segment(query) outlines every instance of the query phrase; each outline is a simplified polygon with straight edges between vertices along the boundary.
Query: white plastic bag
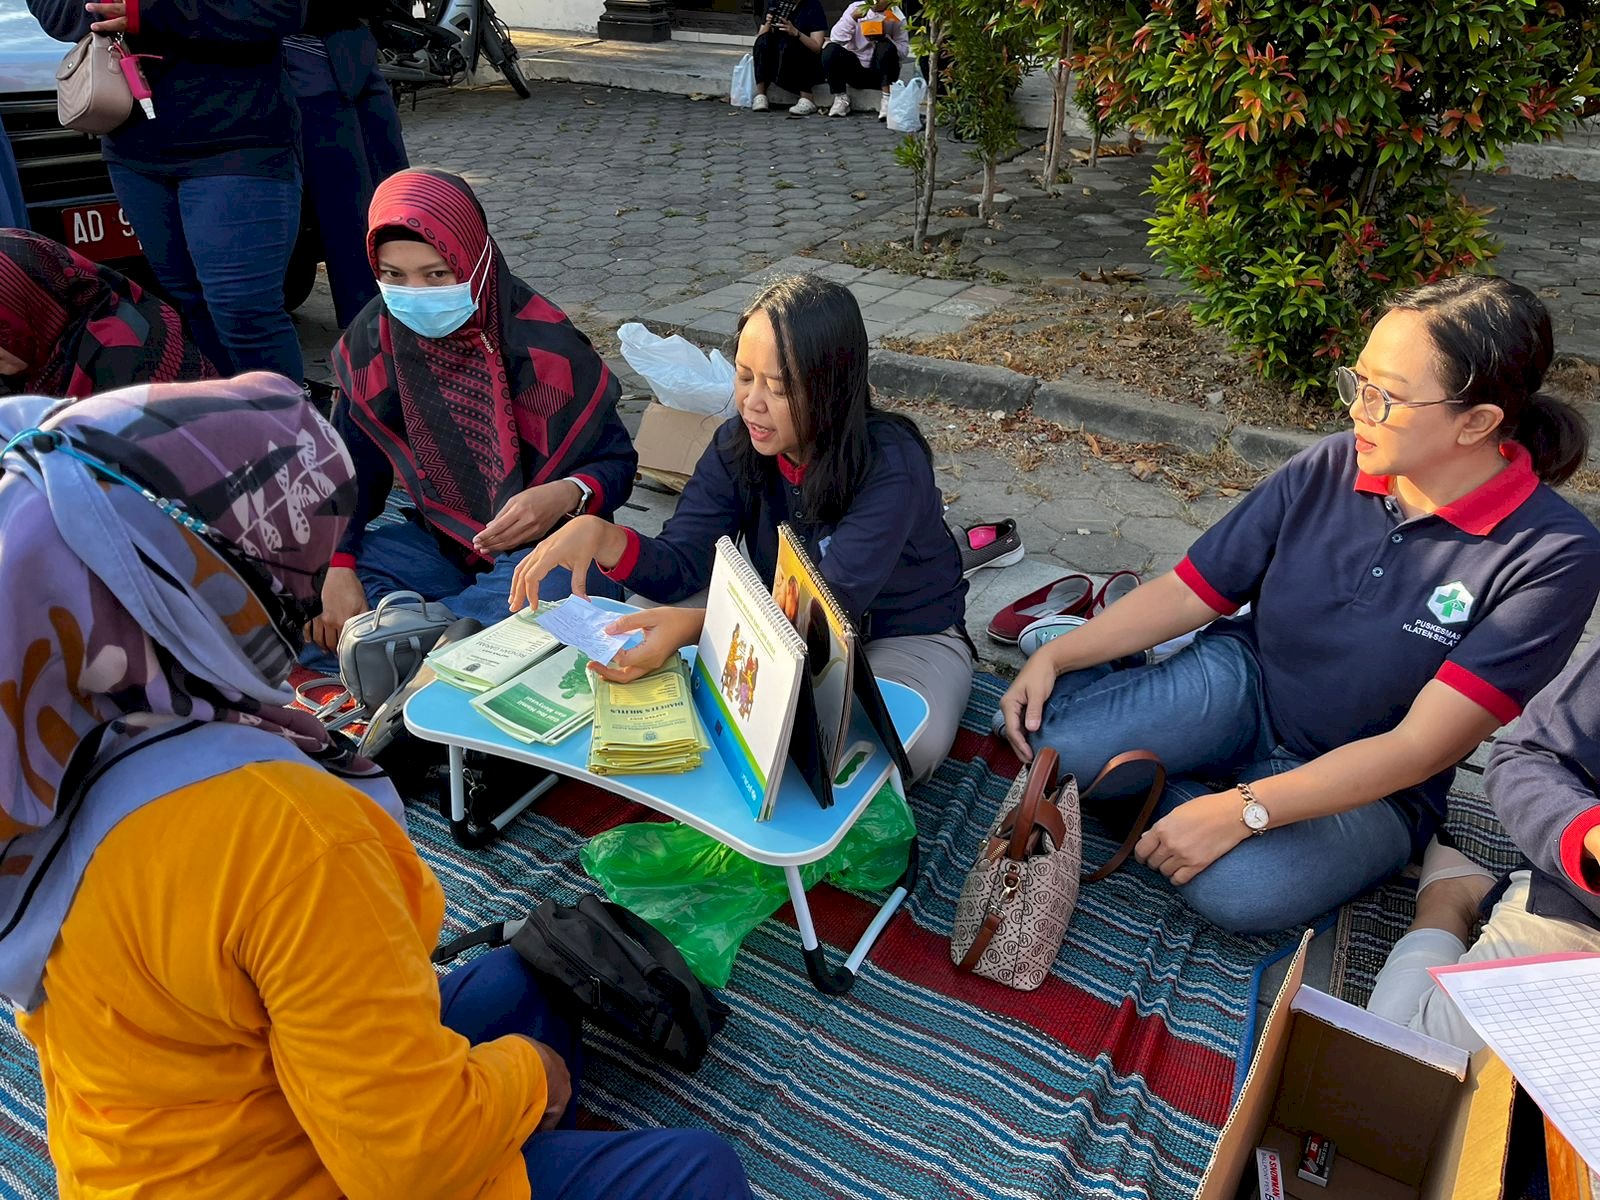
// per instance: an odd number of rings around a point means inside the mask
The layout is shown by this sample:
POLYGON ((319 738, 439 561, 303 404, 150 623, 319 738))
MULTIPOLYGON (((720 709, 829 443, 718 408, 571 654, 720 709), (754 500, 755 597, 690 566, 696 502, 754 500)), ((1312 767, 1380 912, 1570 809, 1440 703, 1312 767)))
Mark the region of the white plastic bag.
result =
POLYGON ((752 108, 755 92, 755 82, 753 56, 747 52, 737 63, 732 74, 729 96, 730 106, 737 108, 752 108))
POLYGON ((896 81, 889 92, 887 125, 890 130, 906 133, 915 133, 922 128, 922 106, 927 93, 927 82, 918 76, 908 81, 896 81))
POLYGON ((709 356, 679 335, 663 338, 649 331, 642 323, 628 322, 618 328, 622 353, 629 365, 646 379, 656 396, 666 406, 691 412, 721 416, 731 415, 734 410, 733 399, 734 367, 714 348, 709 356))

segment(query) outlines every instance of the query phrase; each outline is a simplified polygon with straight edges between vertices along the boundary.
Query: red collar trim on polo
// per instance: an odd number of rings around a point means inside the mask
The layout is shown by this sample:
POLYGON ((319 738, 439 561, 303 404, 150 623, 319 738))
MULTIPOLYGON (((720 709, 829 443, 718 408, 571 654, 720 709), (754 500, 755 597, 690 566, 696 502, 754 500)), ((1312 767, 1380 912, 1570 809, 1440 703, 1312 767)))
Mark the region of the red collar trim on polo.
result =
POLYGON ((785 455, 779 454, 776 459, 778 469, 783 478, 791 485, 798 486, 803 483, 807 469, 805 464, 793 464, 785 455))
MULTIPOLYGON (((1539 486, 1539 480, 1532 468, 1531 456, 1526 448, 1514 441, 1501 442, 1500 451, 1509 465, 1485 483, 1454 502, 1436 510, 1435 515, 1472 536, 1486 536, 1503 520, 1523 504, 1539 486)), ((1390 489, 1390 477, 1370 475, 1358 470, 1354 488, 1359 492, 1388 496, 1390 489)))

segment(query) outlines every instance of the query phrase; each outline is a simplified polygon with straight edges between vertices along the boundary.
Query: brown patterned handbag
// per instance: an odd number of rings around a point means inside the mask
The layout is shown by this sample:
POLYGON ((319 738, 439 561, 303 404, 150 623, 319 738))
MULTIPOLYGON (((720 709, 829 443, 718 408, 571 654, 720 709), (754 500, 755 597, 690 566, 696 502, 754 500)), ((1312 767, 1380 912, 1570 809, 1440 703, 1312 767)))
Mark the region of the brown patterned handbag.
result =
POLYGON ((1054 749, 1040 749, 1031 768, 1018 776, 961 891, 951 936, 951 958, 959 970, 969 971, 1022 991, 1040 987, 1058 954, 1079 894, 1080 882, 1094 882, 1109 876, 1125 862, 1151 819, 1166 783, 1165 768, 1153 753, 1137 749, 1114 757, 1080 796, 1075 778, 1069 774, 1057 787, 1059 760, 1054 749), (1135 761, 1154 764, 1153 779, 1138 816, 1118 850, 1097 871, 1082 876, 1083 843, 1080 807, 1112 773, 1135 761))

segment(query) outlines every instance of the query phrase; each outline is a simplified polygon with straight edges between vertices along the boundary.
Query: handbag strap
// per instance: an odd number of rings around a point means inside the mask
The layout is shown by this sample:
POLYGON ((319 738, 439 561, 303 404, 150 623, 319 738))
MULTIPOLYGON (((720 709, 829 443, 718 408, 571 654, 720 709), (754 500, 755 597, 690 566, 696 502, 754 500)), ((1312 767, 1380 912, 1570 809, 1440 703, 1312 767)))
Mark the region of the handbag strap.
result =
MULTIPOLYGON (((1059 847, 1064 836, 1062 822, 1054 806, 1045 802, 1045 797, 1057 790, 1059 759, 1054 749, 1044 748, 1039 751, 1032 766, 1022 798, 1010 816, 1010 837, 1004 856, 1014 861, 1024 861, 1035 824, 1044 824, 1059 847), (1048 823, 1053 817, 1053 826, 1048 823)), ((1003 834, 1006 824, 1003 820, 1001 830, 1003 834)))
POLYGON ((1089 800, 1098 788, 1111 774, 1127 764, 1135 762, 1148 762, 1154 765, 1153 778, 1138 815, 1117 851, 1098 869, 1084 877, 1084 882, 1097 882, 1107 877, 1123 865, 1148 827, 1165 787, 1167 776, 1165 767, 1157 755, 1148 750, 1134 750, 1117 755, 1108 762, 1087 789, 1080 793, 1080 804, 1089 800))

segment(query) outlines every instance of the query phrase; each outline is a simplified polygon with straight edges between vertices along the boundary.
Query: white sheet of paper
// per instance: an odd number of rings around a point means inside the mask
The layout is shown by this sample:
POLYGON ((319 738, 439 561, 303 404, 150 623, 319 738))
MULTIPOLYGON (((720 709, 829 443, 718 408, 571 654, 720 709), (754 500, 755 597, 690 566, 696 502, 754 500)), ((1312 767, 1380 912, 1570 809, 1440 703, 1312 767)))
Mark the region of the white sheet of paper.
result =
POLYGON ((617 635, 605 633, 605 628, 618 618, 619 614, 611 610, 600 608, 582 597, 571 596, 535 619, 539 625, 566 645, 583 651, 591 660, 608 665, 619 651, 639 644, 644 639, 640 632, 617 635))
POLYGON ((1515 1078, 1588 1165, 1600 1164, 1600 1062, 1594 1050, 1600 1043, 1600 954, 1506 960, 1432 969, 1433 976, 1484 1040, 1508 1066, 1515 1078))

